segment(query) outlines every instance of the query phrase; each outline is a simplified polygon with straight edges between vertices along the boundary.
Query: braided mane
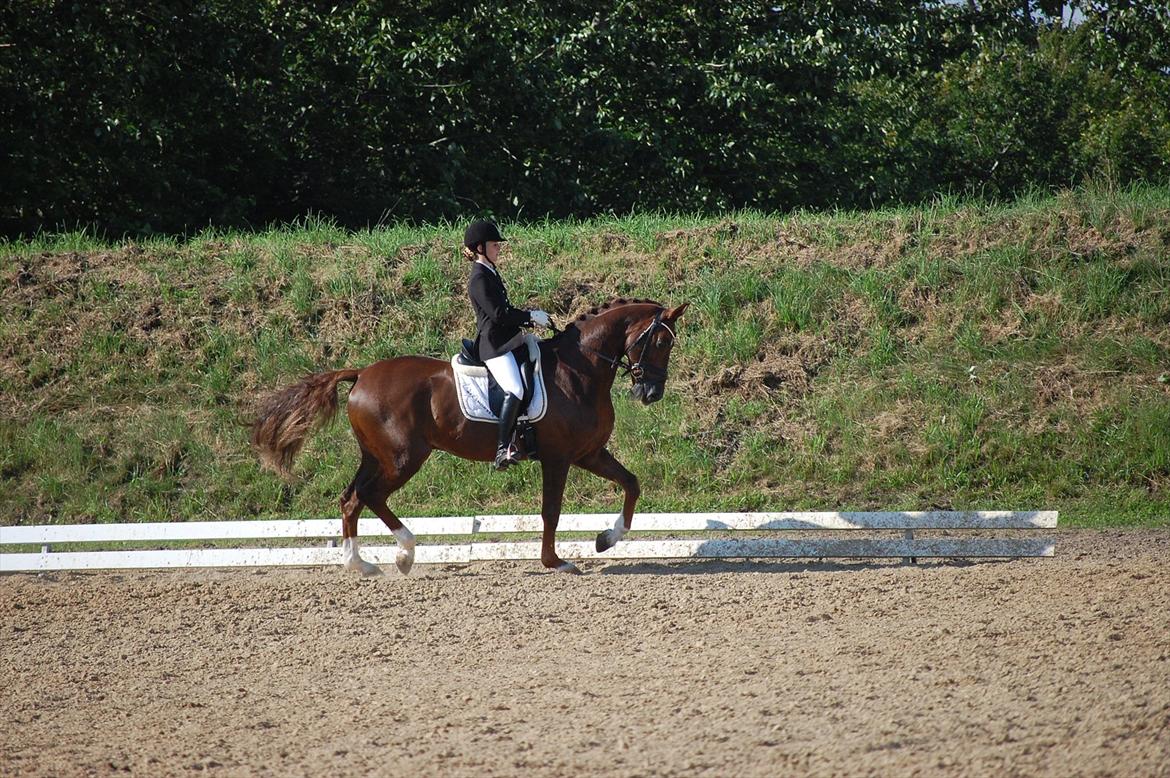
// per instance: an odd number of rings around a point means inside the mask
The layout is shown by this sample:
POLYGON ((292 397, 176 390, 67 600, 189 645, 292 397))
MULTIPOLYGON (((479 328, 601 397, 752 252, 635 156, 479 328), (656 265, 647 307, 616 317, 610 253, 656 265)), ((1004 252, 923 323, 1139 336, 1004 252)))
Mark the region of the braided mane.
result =
POLYGON ((609 310, 626 305, 639 304, 649 304, 664 307, 655 300, 639 298, 623 298, 619 297, 602 304, 594 307, 578 316, 573 323, 583 322, 593 318, 609 310))

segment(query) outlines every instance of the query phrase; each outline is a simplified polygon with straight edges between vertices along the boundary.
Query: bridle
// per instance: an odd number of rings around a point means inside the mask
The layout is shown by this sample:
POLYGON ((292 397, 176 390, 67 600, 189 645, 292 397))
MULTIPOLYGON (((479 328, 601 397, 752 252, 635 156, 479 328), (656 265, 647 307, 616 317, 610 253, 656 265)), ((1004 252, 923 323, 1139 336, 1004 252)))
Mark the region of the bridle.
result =
POLYGON ((615 358, 581 344, 581 348, 590 351, 616 369, 621 369, 626 374, 632 376, 633 385, 641 384, 647 378, 664 382, 667 377, 667 370, 651 365, 643 365, 654 333, 661 327, 671 334, 672 341, 677 339, 676 334, 670 326, 662 321, 664 310, 659 310, 652 323, 645 328, 634 341, 622 354, 615 358), (641 351, 636 361, 632 360, 630 354, 640 347, 641 351))

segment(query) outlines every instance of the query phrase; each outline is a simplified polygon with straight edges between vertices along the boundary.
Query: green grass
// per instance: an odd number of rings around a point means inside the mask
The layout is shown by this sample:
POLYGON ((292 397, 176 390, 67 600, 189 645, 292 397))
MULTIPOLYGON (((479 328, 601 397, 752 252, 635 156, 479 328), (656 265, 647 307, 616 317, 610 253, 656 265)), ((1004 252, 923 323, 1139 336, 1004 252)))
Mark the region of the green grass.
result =
MULTIPOLYGON (((688 301, 665 400, 648 409, 629 401, 623 381, 614 388, 619 417, 610 448, 642 479, 642 510, 1059 509, 1063 524, 1082 526, 1170 526, 1170 188, 1144 188, 1121 192, 1078 191, 999 204, 944 199, 926 207, 857 213, 733 214, 717 219, 661 214, 503 225, 510 244, 503 266, 515 304, 545 307, 559 322, 615 296, 645 296, 671 304, 688 301)), ((446 358, 475 327, 463 290, 466 267, 458 252, 461 225, 437 224, 351 232, 314 217, 257 234, 209 230, 193 237, 118 243, 80 232, 0 244, 0 524, 336 515, 336 499, 357 466, 356 447, 344 421, 316 435, 300 458, 296 482, 285 484, 257 467, 241 420, 254 398, 312 371, 360 365, 407 352, 446 358)), ((501 473, 438 452, 392 502, 402 515, 538 511, 539 467, 528 465, 501 473)), ((622 498, 613 484, 575 472, 566 489, 565 511, 616 511, 622 498)))

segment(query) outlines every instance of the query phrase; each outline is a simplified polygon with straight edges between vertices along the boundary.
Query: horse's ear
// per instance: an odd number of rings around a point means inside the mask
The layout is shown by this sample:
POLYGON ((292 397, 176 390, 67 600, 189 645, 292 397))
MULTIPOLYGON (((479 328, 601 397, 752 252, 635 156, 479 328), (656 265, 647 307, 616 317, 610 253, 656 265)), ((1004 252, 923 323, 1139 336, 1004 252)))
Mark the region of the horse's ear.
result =
POLYGON ((680 305, 670 310, 665 314, 664 318, 672 321, 678 319, 685 311, 689 305, 689 302, 685 302, 680 305))

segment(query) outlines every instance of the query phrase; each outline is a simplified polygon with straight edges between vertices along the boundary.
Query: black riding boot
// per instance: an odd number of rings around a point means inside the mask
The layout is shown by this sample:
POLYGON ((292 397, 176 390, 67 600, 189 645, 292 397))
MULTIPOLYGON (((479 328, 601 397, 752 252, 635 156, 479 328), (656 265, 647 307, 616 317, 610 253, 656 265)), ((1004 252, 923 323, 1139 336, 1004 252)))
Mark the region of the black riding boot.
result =
POLYGON ((494 464, 495 469, 501 470, 519 462, 515 449, 511 444, 515 424, 519 415, 521 400, 510 393, 506 392, 499 416, 498 425, 498 446, 494 464))

